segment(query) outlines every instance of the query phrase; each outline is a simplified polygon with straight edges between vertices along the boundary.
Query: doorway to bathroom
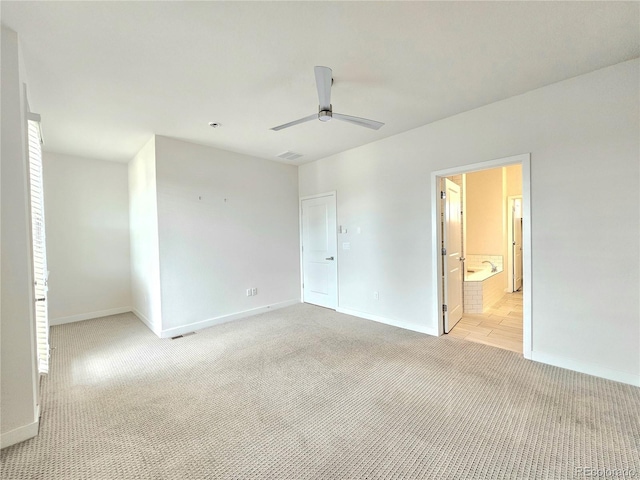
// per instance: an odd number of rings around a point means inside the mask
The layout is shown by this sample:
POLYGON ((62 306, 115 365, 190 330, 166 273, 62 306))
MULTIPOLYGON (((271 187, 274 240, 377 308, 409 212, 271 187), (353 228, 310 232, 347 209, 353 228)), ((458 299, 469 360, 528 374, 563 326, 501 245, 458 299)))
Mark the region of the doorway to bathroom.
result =
POLYGON ((437 196, 432 212, 433 230, 433 257, 435 265, 434 289, 438 299, 439 333, 518 352, 529 359, 531 352, 531 321, 530 294, 531 290, 530 247, 530 199, 529 154, 515 156, 438 171, 432 173, 432 190, 437 196))

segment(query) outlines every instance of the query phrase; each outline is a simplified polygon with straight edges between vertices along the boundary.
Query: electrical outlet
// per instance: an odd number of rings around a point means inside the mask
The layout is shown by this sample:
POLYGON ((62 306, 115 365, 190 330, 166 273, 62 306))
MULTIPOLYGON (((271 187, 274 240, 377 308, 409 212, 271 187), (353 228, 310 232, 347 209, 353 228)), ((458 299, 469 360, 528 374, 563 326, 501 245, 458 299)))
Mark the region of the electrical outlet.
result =
POLYGON ((257 292, 257 288, 252 288, 252 293, 250 294, 255 295, 257 295, 258 291, 257 292))
POLYGON ((375 300, 379 300, 379 292, 375 291, 373 294, 373 296, 375 300))
POLYGON ((252 290, 253 289, 247 289, 246 292, 246 296, 251 296, 253 295, 252 290))

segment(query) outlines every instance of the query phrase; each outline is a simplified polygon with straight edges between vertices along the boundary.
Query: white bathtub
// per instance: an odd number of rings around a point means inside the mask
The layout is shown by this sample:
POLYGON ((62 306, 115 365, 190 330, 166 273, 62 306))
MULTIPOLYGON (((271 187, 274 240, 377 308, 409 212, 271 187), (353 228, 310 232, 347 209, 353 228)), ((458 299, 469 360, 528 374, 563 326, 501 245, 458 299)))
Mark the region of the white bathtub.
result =
POLYGON ((492 276, 496 275, 502 272, 502 269, 495 272, 491 272, 491 267, 481 269, 473 270, 466 270, 464 280, 467 281, 483 281, 487 279, 492 276))

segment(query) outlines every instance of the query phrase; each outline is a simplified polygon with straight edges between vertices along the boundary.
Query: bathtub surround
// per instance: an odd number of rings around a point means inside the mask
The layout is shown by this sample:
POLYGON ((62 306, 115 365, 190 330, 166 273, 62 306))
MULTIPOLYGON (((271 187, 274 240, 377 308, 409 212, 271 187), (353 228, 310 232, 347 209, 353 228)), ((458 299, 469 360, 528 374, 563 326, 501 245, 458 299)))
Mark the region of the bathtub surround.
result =
POLYGON ((488 311, 491 307, 505 296, 502 272, 496 273, 491 273, 490 270, 481 270, 466 277, 464 283, 464 313, 483 313, 488 311))
POLYGON ((483 262, 490 262, 497 267, 497 272, 500 273, 504 270, 504 257, 501 255, 475 254, 465 254, 465 275, 470 270, 480 271, 481 270, 491 270, 491 265, 483 262))
POLYGON ((465 256, 465 270, 463 286, 464 313, 481 313, 485 312, 505 295, 504 284, 503 255, 487 255, 471 254, 465 256), (496 271, 494 273, 492 265, 496 267, 496 271))

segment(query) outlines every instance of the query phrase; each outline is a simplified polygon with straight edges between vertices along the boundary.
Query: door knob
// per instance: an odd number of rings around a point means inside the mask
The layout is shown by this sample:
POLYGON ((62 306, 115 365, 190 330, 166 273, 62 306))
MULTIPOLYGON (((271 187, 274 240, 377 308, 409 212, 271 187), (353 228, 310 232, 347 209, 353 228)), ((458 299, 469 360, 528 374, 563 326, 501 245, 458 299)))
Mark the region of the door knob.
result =
POLYGON ((38 302, 42 302, 45 301, 45 297, 41 297, 43 298, 38 298, 34 301, 38 302))
POLYGON ((327 260, 332 260, 333 262, 334 258, 333 256, 329 257, 324 259, 327 260))

